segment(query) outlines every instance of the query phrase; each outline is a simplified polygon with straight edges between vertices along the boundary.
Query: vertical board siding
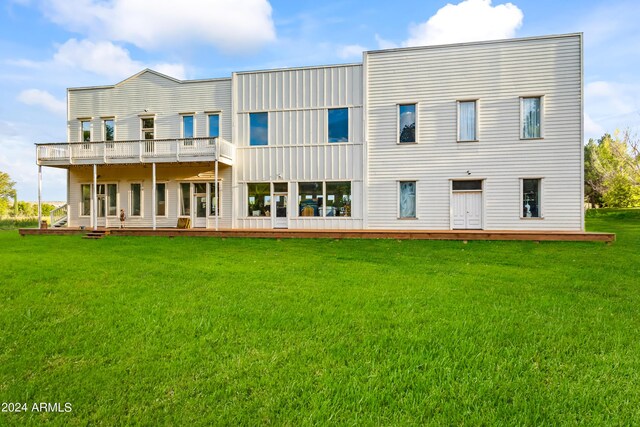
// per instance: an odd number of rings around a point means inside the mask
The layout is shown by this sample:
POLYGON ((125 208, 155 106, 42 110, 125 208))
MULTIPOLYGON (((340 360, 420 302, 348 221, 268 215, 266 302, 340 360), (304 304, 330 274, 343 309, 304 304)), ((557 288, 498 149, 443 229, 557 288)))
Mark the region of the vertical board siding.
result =
POLYGON ((235 108, 235 141, 238 147, 238 156, 234 167, 237 181, 236 225, 240 228, 272 228, 271 218, 247 218, 246 205, 246 182, 290 181, 289 203, 293 210, 289 214, 289 228, 336 229, 362 228, 363 202, 363 90, 361 65, 345 65, 234 74, 237 104, 235 108), (336 181, 352 181, 352 218, 297 218, 296 205, 297 181, 336 181), (338 108, 349 108, 349 141, 345 143, 328 143, 327 109, 338 108), (269 112, 269 146, 249 147, 250 112, 269 112))
POLYGON ((373 52, 367 54, 368 194, 368 227, 375 228, 449 229, 451 225, 450 179, 484 179, 483 212, 485 229, 511 229, 580 230, 582 210, 581 187, 582 72, 580 34, 545 38, 373 52), (544 139, 520 140, 520 100, 521 96, 544 96, 543 117, 544 139), (524 177, 543 178, 543 203, 544 220, 520 220, 520 179, 524 177), (477 99, 478 142, 457 142, 457 100, 477 99), (417 102, 417 144, 397 145, 397 103, 417 102), (398 180, 417 180, 417 220, 406 222, 397 219, 398 180))

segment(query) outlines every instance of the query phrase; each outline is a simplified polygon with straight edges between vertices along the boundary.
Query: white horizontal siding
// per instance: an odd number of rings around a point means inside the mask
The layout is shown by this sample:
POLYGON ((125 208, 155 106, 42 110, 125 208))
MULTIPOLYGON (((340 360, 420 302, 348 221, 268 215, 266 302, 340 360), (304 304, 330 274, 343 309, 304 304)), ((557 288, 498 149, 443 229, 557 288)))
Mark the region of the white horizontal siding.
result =
POLYGON ((75 142, 80 140, 80 123, 78 118, 91 118, 92 128, 92 140, 97 141, 104 140, 102 125, 102 116, 115 117, 116 140, 136 140, 141 138, 141 114, 155 115, 156 139, 181 138, 181 113, 195 113, 195 137, 207 136, 207 112, 221 111, 220 122, 220 134, 225 140, 232 141, 231 79, 177 82, 163 77, 151 72, 146 72, 112 87, 81 89, 69 89, 68 141, 75 142))
MULTIPOLYGON (((98 166, 98 184, 107 183, 116 183, 118 187, 118 212, 123 208, 127 214, 126 227, 152 227, 152 165, 136 166, 109 166, 98 166), (130 183, 142 183, 142 217, 129 217, 130 183)), ((167 215, 163 217, 158 216, 156 221, 157 227, 176 227, 179 214, 179 182, 189 181, 194 182, 214 182, 214 170, 213 165, 200 166, 184 165, 158 165, 156 167, 156 183, 167 183, 167 215)), ((93 176, 92 166, 86 167, 74 167, 70 169, 70 185, 68 198, 69 206, 69 226, 90 226, 91 218, 80 215, 82 199, 81 184, 92 184, 93 176)), ((232 183, 231 168, 221 164, 219 168, 219 179, 221 183, 221 202, 219 228, 231 228, 232 218, 232 183)), ((109 228, 120 226, 119 216, 107 218, 109 228)), ((215 218, 210 216, 208 227, 215 227, 215 218)))
POLYGON ((576 230, 581 228, 581 163, 582 95, 580 35, 550 38, 521 40, 368 53, 367 57, 368 191, 368 227, 374 228, 450 229, 450 178, 484 178, 484 229, 547 229, 576 230), (544 95, 544 140, 520 140, 520 96, 544 95), (544 178, 543 205, 545 220, 520 220, 520 180, 523 176, 544 178), (478 142, 457 143, 457 100, 478 99, 478 142), (417 102, 417 144, 397 145, 397 103, 417 102), (407 221, 397 219, 397 180, 417 180, 417 220, 407 221))

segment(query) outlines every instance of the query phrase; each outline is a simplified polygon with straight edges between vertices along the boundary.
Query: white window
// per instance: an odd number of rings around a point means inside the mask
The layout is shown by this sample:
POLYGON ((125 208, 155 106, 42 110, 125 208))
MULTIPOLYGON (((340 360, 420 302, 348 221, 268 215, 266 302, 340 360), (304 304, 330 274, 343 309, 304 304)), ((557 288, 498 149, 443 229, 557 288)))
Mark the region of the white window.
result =
POLYGON ((328 109, 327 115, 328 131, 328 143, 344 142, 348 142, 349 126, 349 108, 336 108, 334 109, 328 109))
POLYGON ((268 145, 268 115, 267 111, 262 113, 250 113, 249 117, 250 125, 250 146, 264 146, 268 145))
POLYGON ((416 219, 416 181, 399 181, 399 218, 410 219, 416 219))
POLYGON ((91 202, 92 198, 91 191, 91 184, 81 184, 81 212, 80 216, 91 216, 91 202))
POLYGON ((81 137, 81 141, 84 142, 90 142, 91 140, 91 122, 88 120, 82 120, 80 121, 81 137))
POLYGON ((142 216, 142 183, 131 183, 130 187, 130 191, 129 216, 132 217, 138 217, 142 216))
POLYGON ((151 153, 155 152, 155 146, 154 142, 155 132, 155 121, 153 117, 145 117, 141 119, 141 133, 142 139, 146 141, 145 144, 145 153, 151 153))
POLYGON ((347 181, 341 182, 304 182, 298 183, 298 215, 302 217, 351 217, 351 182, 347 181))
POLYGON ((542 179, 538 178, 523 178, 521 181, 521 199, 522 205, 521 214, 521 218, 543 218, 542 207, 542 179))
POLYGON ((543 112, 543 97, 540 96, 536 97, 521 97, 521 139, 535 139, 543 137, 543 120, 542 116, 543 112))
POLYGON ((402 144, 407 143, 416 143, 416 104, 398 104, 398 143, 402 144))
POLYGON ((207 120, 207 135, 210 139, 208 144, 214 144, 215 142, 214 138, 220 137, 220 132, 219 128, 220 122, 220 114, 209 114, 207 120))
POLYGON ((167 188, 166 183, 156 183, 156 190, 155 188, 156 194, 156 216, 167 216, 167 211, 166 207, 167 203, 167 188))
POLYGON ((103 133, 104 141, 114 141, 115 139, 115 122, 113 118, 108 118, 110 119, 104 119, 103 122, 103 133))
POLYGON ((458 101, 458 142, 471 141, 477 141, 477 102, 473 100, 471 101, 458 101))
POLYGON ((192 138, 194 137, 194 115, 182 115, 182 138, 184 138, 183 145, 188 146, 193 146, 193 142, 192 138))

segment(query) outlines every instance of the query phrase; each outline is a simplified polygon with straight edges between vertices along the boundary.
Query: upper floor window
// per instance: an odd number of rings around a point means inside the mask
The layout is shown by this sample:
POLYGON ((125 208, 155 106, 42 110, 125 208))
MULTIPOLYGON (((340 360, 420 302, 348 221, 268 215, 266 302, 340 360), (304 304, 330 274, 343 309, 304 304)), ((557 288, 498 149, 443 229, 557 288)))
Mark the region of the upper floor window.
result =
POLYGON ((142 138, 146 140, 154 139, 154 119, 155 118, 152 117, 148 118, 142 118, 141 120, 142 138))
POLYGON ((219 114, 209 114, 208 117, 208 136, 212 138, 217 137, 219 137, 219 126, 220 118, 219 114))
POLYGON ((523 97, 521 100, 521 112, 522 116, 521 135, 522 139, 542 138, 542 97, 523 97))
POLYGON ((83 120, 82 122, 81 120, 81 141, 84 142, 90 142, 91 140, 91 122, 87 120, 83 120))
POLYGON ((259 146, 268 145, 268 113, 250 113, 250 146, 259 146))
POLYGON ((339 108, 337 109, 328 109, 328 142, 332 143, 339 142, 348 142, 349 124, 349 112, 348 108, 339 108))
POLYGON ((477 141, 477 105, 476 101, 458 101, 458 141, 477 141))
POLYGON ((185 138, 193 138, 194 136, 194 116, 192 115, 183 115, 182 118, 182 137, 185 138))
POLYGON ((114 141, 115 139, 115 124, 114 119, 105 119, 103 123, 104 131, 104 140, 107 141, 114 141))
POLYGON ((416 104, 402 104, 398 106, 398 124, 399 134, 398 139, 399 143, 416 143, 416 134, 415 130, 416 126, 416 104))

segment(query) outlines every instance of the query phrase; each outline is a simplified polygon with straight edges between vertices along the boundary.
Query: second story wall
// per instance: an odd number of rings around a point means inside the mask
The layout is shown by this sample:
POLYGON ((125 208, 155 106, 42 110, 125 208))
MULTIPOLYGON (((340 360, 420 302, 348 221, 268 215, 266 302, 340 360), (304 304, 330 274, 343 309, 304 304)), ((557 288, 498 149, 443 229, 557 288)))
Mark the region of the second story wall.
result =
POLYGON ((154 139, 182 138, 182 114, 190 114, 194 116, 194 137, 208 137, 208 115, 219 113, 219 131, 221 138, 231 141, 231 79, 220 79, 185 81, 179 81, 149 70, 146 70, 113 86, 68 89, 68 142, 78 142, 82 139, 81 121, 89 121, 91 125, 91 141, 101 141, 105 139, 104 120, 113 119, 115 126, 115 140, 134 140, 143 139, 141 117, 153 117, 155 126, 154 139))

